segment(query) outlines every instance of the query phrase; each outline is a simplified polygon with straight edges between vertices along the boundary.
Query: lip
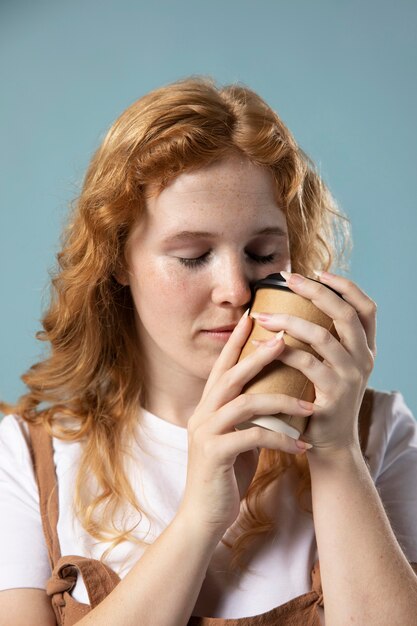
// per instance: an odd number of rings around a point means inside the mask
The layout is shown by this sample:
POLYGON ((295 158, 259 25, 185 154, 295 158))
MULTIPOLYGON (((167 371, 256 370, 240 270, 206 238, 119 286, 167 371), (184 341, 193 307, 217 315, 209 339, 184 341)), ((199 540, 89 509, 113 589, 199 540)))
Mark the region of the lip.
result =
POLYGON ((223 343, 227 342, 232 333, 232 330, 226 330, 221 331, 211 330, 204 330, 203 329, 202 334, 208 337, 213 340, 223 342, 223 343))
POLYGON ((204 329, 205 332, 232 332, 236 326, 238 324, 236 323, 232 324, 231 324, 215 328, 208 329, 204 329))

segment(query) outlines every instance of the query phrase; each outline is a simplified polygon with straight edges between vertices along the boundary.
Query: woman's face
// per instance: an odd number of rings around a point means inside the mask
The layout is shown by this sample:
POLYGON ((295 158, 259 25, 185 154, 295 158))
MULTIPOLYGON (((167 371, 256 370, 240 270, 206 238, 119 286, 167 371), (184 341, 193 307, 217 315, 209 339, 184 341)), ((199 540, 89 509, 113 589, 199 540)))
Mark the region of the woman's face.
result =
POLYGON ((128 272, 122 281, 130 286, 136 311, 136 323, 141 345, 152 376, 166 378, 172 383, 176 375, 206 380, 230 333, 216 336, 205 331, 227 325, 236 324, 248 306, 251 296, 250 283, 271 273, 290 269, 288 241, 285 216, 276 203, 272 175, 243 157, 231 156, 218 163, 179 176, 160 193, 147 200, 147 216, 131 232, 126 249, 128 272), (260 233, 268 228, 273 232, 260 233))

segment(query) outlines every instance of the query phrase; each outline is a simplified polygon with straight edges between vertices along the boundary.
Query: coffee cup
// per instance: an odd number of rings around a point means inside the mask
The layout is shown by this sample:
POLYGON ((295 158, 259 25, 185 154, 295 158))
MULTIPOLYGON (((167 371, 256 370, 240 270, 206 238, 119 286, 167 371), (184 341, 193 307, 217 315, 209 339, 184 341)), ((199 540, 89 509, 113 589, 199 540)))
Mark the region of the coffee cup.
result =
MULTIPOLYGON (((252 288, 252 296, 249 315, 254 312, 283 313, 297 316, 326 328, 335 338, 339 339, 332 319, 317 307, 309 300, 292 291, 281 274, 274 273, 255 283, 252 288)), ((304 401, 314 402, 315 392, 313 383, 299 370, 283 363, 276 359, 263 368, 255 377, 244 386, 242 393, 268 393, 285 394, 304 401)), ((239 430, 257 426, 283 433, 295 439, 299 438, 307 427, 309 416, 289 415, 282 412, 272 415, 253 416, 250 420, 235 426, 239 430)), ((258 347, 250 342, 254 339, 265 340, 271 339, 275 334, 259 325, 255 319, 252 330, 242 350, 238 362, 245 358, 258 347)), ((312 354, 322 362, 322 357, 309 345, 285 333, 284 340, 286 345, 303 350, 312 354)), ((336 290, 324 285, 324 286, 342 297, 336 290)))

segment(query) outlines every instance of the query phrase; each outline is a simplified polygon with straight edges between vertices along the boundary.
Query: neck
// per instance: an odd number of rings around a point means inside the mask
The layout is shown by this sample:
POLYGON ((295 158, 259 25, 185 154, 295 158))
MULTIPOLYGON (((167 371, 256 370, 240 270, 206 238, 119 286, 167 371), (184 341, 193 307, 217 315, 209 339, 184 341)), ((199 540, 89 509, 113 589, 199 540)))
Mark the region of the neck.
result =
POLYGON ((148 374, 147 399, 144 408, 162 419, 185 428, 187 427, 188 421, 193 414, 201 398, 207 380, 190 375, 189 373, 158 363, 157 374, 154 369, 148 361, 148 374))

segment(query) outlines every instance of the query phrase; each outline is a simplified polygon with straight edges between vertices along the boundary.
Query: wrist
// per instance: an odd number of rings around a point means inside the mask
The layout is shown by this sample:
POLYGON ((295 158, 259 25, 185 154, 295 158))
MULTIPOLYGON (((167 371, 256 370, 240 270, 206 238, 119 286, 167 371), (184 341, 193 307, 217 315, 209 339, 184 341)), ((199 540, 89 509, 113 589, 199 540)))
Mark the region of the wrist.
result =
POLYGON ((352 463, 365 463, 360 446, 359 442, 353 442, 350 444, 337 448, 324 448, 314 447, 306 452, 310 467, 321 466, 344 466, 349 465, 352 463))
POLYGON ((203 544, 210 548, 214 549, 225 534, 225 530, 210 528, 199 520, 193 511, 189 511, 185 509, 180 508, 172 523, 193 540, 197 541, 199 544, 203 544))

